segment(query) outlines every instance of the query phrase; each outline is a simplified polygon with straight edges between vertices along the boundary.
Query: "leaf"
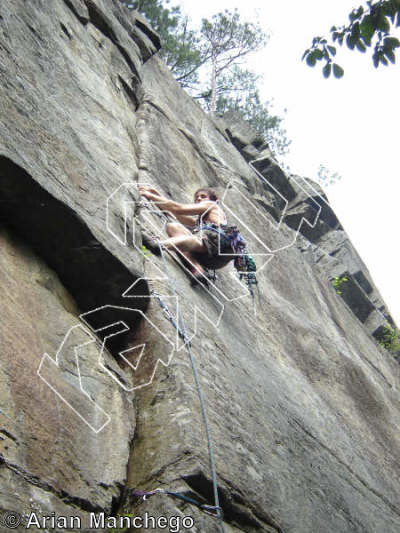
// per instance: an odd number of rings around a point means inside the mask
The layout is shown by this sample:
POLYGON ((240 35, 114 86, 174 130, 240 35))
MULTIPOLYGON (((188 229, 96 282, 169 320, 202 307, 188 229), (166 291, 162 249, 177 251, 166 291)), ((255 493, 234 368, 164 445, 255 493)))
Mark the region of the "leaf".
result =
POLYGON ((353 10, 349 15, 349 19, 351 23, 352 23, 360 17, 363 11, 362 6, 361 8, 361 12, 360 9, 353 9, 353 10))
POLYGON ((317 50, 314 50, 313 54, 316 59, 319 60, 323 58, 323 52, 319 49, 315 49, 317 50))
POLYGON ((398 38, 388 36, 390 37, 384 37, 384 44, 385 48, 387 46, 393 49, 394 48, 400 47, 400 42, 398 38))
POLYGON ((331 72, 331 63, 328 63, 324 66, 323 71, 323 75, 326 79, 327 78, 330 76, 331 72))
POLYGON ((309 55, 310 51, 308 48, 307 51, 306 49, 302 57, 302 61, 304 60, 308 53, 309 55))
POLYGON ((333 66, 333 73, 336 78, 340 78, 344 75, 344 71, 343 68, 338 65, 339 64, 334 63, 333 66))
POLYGON ((374 66, 376 68, 377 68, 379 64, 379 53, 375 52, 374 53, 372 57, 374 66))
POLYGON ((352 40, 357 41, 355 40, 359 39, 361 33, 360 31, 360 27, 359 22, 355 22, 353 25, 351 32, 351 34, 352 40))
POLYGON ((307 55, 306 62, 307 64, 312 67, 315 66, 316 62, 316 60, 312 52, 307 55))
POLYGON ((393 51, 394 50, 386 50, 385 53, 386 57, 390 60, 392 64, 395 64, 395 55, 393 51))
POLYGON ((366 52, 366 48, 364 44, 360 41, 362 40, 358 40, 356 44, 357 49, 361 52, 364 53, 366 52))
POLYGON ((361 36, 366 44, 370 47, 371 41, 371 40, 375 32, 375 28, 374 26, 372 17, 370 15, 366 15, 362 21, 360 25, 360 28, 361 36))
POLYGON ((336 48, 333 46, 328 45, 327 48, 332 56, 335 56, 336 54, 336 48))
POLYGON ((362 6, 361 5, 358 9, 357 14, 357 18, 360 18, 361 16, 364 12, 364 7, 362 6))
POLYGON ((346 39, 346 43, 349 49, 350 48, 352 51, 354 48, 356 43, 351 34, 348 34, 346 39))
POLYGON ((381 12, 380 12, 376 25, 377 29, 378 29, 384 32, 389 32, 390 28, 390 24, 385 15, 381 12))

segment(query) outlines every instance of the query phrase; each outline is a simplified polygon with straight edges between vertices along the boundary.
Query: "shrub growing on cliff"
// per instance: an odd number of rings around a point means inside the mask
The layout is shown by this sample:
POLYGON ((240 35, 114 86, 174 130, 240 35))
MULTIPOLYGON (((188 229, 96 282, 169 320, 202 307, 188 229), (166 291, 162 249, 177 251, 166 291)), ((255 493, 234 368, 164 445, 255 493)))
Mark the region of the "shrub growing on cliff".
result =
POLYGON ((400 350, 400 329, 394 328, 388 324, 383 326, 383 332, 381 337, 378 343, 390 352, 396 355, 400 350))
POLYGON ((340 295, 342 294, 341 288, 344 283, 348 281, 348 278, 344 275, 340 277, 337 276, 332 280, 332 284, 337 294, 340 295))

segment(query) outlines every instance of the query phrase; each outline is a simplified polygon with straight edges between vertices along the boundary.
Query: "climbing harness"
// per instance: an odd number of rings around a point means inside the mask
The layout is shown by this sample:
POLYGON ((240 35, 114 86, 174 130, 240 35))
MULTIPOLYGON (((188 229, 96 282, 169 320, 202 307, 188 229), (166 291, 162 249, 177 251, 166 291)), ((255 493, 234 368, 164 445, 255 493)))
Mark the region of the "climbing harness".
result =
POLYGON ((155 494, 163 494, 171 496, 196 506, 204 512, 218 519, 217 511, 223 512, 222 511, 221 507, 211 506, 207 504, 204 504, 192 498, 187 496, 183 493, 179 492, 173 492, 165 489, 160 488, 150 491, 142 491, 134 488, 131 492, 132 496, 141 497, 145 500, 149 497, 155 494))
MULTIPOLYGON (((199 230, 205 230, 209 232, 213 232, 217 239, 212 239, 212 245, 220 254, 222 250, 222 258, 225 258, 226 263, 234 258, 234 266, 239 276, 239 280, 244 280, 252 297, 253 303, 255 303, 253 286, 256 286, 259 295, 258 286, 258 282, 255 274, 257 269, 256 264, 253 257, 249 254, 245 240, 236 226, 219 226, 215 224, 203 224, 198 226, 199 230), (230 254, 228 250, 232 252, 230 254)), ((203 239, 206 246, 208 239, 203 239)))

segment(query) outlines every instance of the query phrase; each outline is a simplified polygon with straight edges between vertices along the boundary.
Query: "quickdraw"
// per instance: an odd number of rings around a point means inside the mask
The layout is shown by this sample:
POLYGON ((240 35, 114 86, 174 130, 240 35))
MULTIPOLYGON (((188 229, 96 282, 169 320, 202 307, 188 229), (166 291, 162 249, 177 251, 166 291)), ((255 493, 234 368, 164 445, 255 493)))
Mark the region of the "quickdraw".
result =
POLYGON ((162 309, 168 320, 169 320, 176 330, 179 336, 184 342, 186 344, 190 344, 190 340, 189 342, 187 335, 185 333, 176 322, 172 314, 165 303, 162 299, 160 294, 159 294, 154 290, 150 292, 152 293, 158 301, 162 309))
POLYGON ((164 494, 181 500, 196 506, 204 512, 216 518, 221 518, 222 510, 220 506, 213 506, 206 504, 204 504, 192 498, 187 496, 183 493, 179 492, 175 492, 160 488, 150 491, 144 491, 136 489, 132 489, 131 494, 136 497, 142 497, 144 501, 149 497, 158 494, 164 494))

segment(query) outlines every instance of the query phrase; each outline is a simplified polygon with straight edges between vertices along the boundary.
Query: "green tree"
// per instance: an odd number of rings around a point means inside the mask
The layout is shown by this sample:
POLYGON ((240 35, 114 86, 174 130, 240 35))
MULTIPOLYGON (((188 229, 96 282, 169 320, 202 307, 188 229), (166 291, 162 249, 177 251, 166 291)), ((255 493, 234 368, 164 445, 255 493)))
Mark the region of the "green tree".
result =
MULTIPOLYGON (((236 65, 231 69, 220 77, 217 87, 217 91, 216 114, 222 115, 232 110, 236 112, 254 128, 269 145, 273 152, 282 155, 288 152, 290 142, 287 138, 287 132, 282 126, 283 118, 273 114, 270 109, 273 104, 269 101, 262 102, 257 85, 261 76, 250 71, 242 69, 236 65)), ((205 99, 209 102, 210 98, 210 89, 205 99)))
POLYGON ((226 10, 213 16, 211 20, 203 19, 200 32, 203 43, 203 56, 209 60, 211 64, 210 89, 210 103, 209 107, 212 114, 216 112, 218 93, 217 88, 221 74, 240 62, 247 55, 260 49, 266 45, 267 40, 267 36, 258 24, 241 21, 237 8, 232 12, 226 10))
MULTIPOLYGON (((250 93, 254 91, 257 84, 262 77, 251 71, 242 68, 237 65, 233 65, 231 69, 224 73, 219 77, 216 89, 216 94, 217 98, 216 105, 216 112, 221 115, 232 108, 236 109, 250 93)), ((195 97, 202 99, 206 110, 210 111, 211 93, 211 88, 207 82, 206 87, 195 97)))
POLYGON ((338 27, 334 26, 330 29, 331 37, 330 44, 326 37, 315 37, 310 48, 305 51, 302 58, 311 67, 315 66, 319 60, 325 62, 322 71, 326 79, 332 74, 337 78, 341 78, 345 70, 333 60, 337 52, 336 47, 331 43, 336 43, 341 46, 345 43, 352 50, 357 50, 364 53, 371 47, 373 64, 377 68, 380 64, 387 65, 395 62, 396 58, 395 54, 400 42, 394 33, 400 25, 400 0, 376 0, 369 1, 364 5, 352 10, 349 16, 349 24, 338 27))
POLYGON ((270 102, 262 102, 257 87, 260 77, 253 73, 238 66, 239 62, 250 53, 266 45, 267 37, 258 25, 242 22, 237 11, 218 13, 210 21, 203 19, 200 32, 196 32, 189 27, 189 19, 183 15, 178 7, 168 8, 169 0, 121 0, 128 8, 137 10, 144 15, 151 25, 160 35, 162 43, 160 54, 170 68, 175 77, 206 110, 220 114, 232 109, 239 112, 270 145, 275 152, 281 154, 286 153, 290 143, 281 124, 283 119, 270 112, 270 102))

